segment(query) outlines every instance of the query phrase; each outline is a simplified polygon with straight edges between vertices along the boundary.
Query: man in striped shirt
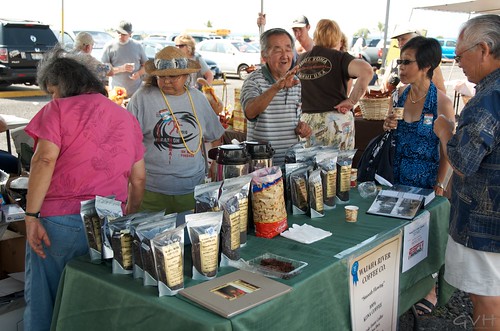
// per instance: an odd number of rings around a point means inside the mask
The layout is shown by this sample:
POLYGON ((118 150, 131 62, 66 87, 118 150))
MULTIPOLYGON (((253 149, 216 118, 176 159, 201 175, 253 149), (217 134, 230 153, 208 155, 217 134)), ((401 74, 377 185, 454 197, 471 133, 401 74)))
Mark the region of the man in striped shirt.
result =
POLYGON ((289 147, 298 142, 300 137, 305 138, 311 135, 311 129, 306 123, 299 121, 301 110, 301 88, 299 79, 295 75, 298 68, 292 68, 294 55, 293 50, 293 39, 289 33, 283 29, 276 28, 265 31, 260 38, 262 59, 266 62, 261 68, 253 72, 248 76, 243 84, 240 97, 241 104, 247 120, 247 141, 268 141, 275 150, 273 165, 283 165, 286 151, 289 147))

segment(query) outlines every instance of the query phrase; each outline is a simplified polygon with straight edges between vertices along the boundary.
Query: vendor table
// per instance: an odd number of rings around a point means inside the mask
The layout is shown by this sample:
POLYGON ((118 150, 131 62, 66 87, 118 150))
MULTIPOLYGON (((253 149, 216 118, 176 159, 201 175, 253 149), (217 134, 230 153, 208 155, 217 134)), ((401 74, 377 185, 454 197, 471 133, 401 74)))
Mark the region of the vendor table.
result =
MULTIPOLYGON (((359 246, 339 259, 334 256, 372 237, 377 237, 372 243, 379 243, 397 234, 409 222, 399 219, 365 214, 373 199, 361 199, 356 190, 351 190, 351 203, 360 207, 357 223, 345 223, 343 205, 337 205, 336 209, 327 212, 324 218, 311 219, 303 215, 292 215, 288 217, 288 225, 305 223, 333 232, 332 236, 308 245, 299 243, 280 236, 272 239, 265 239, 249 235, 247 245, 241 249, 241 257, 246 260, 268 252, 303 261, 309 263, 300 274, 288 280, 277 280, 293 287, 292 291, 231 318, 226 319, 200 307, 179 295, 172 297, 158 297, 156 287, 144 287, 141 280, 135 280, 129 275, 112 275, 110 263, 92 264, 85 258, 73 260, 66 267, 61 280, 53 317, 52 330, 253 330, 350 330, 349 282, 348 261, 350 254, 356 256, 365 250, 359 246)), ((443 268, 450 206, 448 200, 442 197, 437 197, 425 208, 431 212, 428 257, 415 267, 400 275, 399 294, 399 314, 403 313, 428 293, 435 281, 431 275, 443 268)), ((200 283, 191 279, 191 266, 190 245, 185 248, 185 288, 200 283)), ((453 289, 440 283, 440 304, 446 303, 453 289)), ((230 267, 219 268, 219 276, 235 270, 230 267)))
POLYGON ((29 120, 24 118, 18 117, 14 115, 0 114, 0 118, 1 116, 5 121, 7 125, 6 135, 8 152, 12 155, 11 139, 10 134, 10 130, 23 126, 26 126, 29 122, 29 120))

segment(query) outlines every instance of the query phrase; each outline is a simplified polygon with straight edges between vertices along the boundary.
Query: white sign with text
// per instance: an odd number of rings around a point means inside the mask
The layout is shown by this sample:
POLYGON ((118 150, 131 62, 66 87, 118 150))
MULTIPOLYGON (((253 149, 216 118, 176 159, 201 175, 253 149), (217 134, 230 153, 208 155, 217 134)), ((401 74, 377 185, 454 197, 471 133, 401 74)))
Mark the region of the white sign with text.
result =
POLYGON ((399 276, 401 245, 402 236, 400 231, 397 235, 383 242, 374 248, 363 254, 349 260, 350 280, 350 296, 351 318, 352 330, 379 331, 397 330, 398 310, 399 276))
POLYGON ((403 273, 410 269, 427 257, 428 254, 430 213, 429 211, 424 211, 419 215, 409 224, 404 227, 404 236, 402 262, 402 271, 403 273))

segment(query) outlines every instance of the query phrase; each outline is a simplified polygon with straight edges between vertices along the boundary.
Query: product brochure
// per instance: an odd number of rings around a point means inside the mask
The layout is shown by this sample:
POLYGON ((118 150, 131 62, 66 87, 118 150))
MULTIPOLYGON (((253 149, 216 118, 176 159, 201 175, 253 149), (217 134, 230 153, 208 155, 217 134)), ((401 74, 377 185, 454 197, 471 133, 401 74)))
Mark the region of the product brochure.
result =
POLYGON ((425 197, 421 195, 410 193, 396 191, 390 189, 386 190, 381 190, 366 213, 371 214, 380 215, 405 219, 413 219, 424 204, 425 197))
POLYGON ((435 192, 434 189, 429 189, 417 187, 408 186, 399 184, 397 184, 387 189, 400 192, 404 192, 421 195, 424 196, 425 200, 424 205, 425 206, 433 200, 435 196, 435 192))
POLYGON ((185 289, 178 293, 224 317, 229 318, 286 293, 292 290, 291 287, 279 282, 255 273, 240 270, 185 289))

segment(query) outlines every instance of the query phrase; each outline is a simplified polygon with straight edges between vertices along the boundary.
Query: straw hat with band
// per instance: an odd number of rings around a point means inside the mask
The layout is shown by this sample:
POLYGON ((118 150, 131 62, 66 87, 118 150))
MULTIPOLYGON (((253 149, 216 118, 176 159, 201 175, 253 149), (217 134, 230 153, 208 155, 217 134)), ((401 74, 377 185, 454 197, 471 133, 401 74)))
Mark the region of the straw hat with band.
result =
POLYGON ((156 53, 154 60, 150 60, 145 63, 145 70, 147 74, 154 76, 176 76, 198 72, 201 68, 200 64, 196 61, 186 58, 184 53, 176 47, 172 46, 168 46, 156 53))

